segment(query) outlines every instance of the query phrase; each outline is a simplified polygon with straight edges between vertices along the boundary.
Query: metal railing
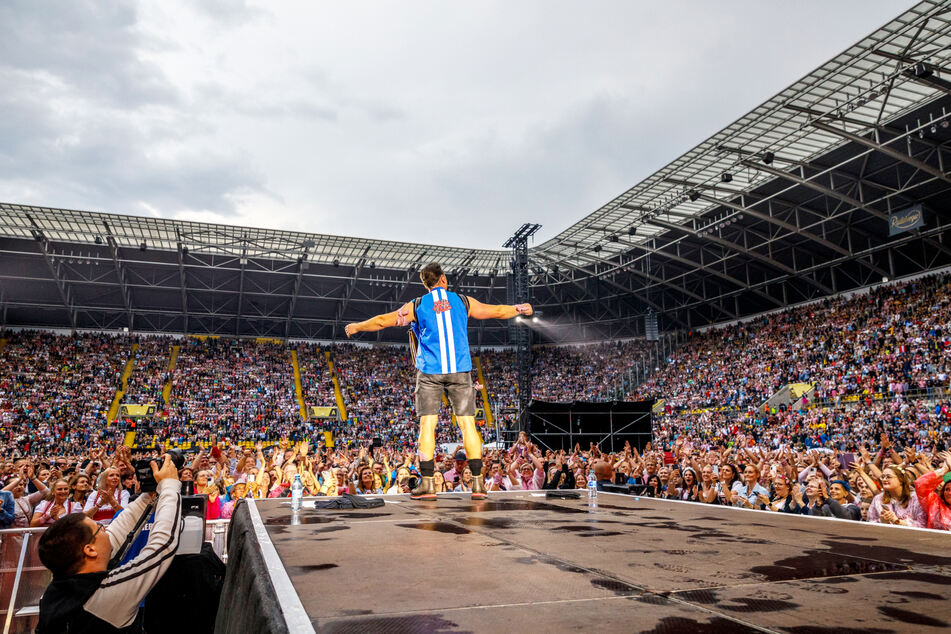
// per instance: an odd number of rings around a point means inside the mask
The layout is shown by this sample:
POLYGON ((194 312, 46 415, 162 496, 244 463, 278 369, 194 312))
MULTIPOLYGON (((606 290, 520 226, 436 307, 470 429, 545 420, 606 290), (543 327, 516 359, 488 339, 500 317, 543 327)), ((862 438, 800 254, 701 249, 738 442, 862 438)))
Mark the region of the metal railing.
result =
MULTIPOLYGON (((2 634, 21 632, 32 632, 37 623, 40 599, 51 579, 51 573, 40 563, 37 547, 40 536, 47 528, 0 529, 0 616, 3 620, 2 634)), ((223 561, 227 562, 227 531, 230 520, 207 520, 205 538, 223 561)))

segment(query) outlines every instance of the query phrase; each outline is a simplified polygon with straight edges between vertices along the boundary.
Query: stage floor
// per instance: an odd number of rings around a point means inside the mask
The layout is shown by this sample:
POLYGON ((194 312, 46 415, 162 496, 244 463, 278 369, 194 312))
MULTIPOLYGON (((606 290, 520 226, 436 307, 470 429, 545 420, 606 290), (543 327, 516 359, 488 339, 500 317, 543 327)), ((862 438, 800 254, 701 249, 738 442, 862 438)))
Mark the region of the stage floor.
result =
MULTIPOLYGON (((288 500, 257 501, 260 518, 313 627, 320 632, 554 632, 580 630, 611 632, 702 632, 725 631, 850 632, 936 631, 951 625, 951 534, 672 502, 601 493, 596 509, 581 500, 548 500, 540 492, 497 493, 484 502, 473 502, 461 494, 442 494, 436 502, 414 502, 406 496, 384 496, 386 506, 367 510, 327 511, 304 507, 299 525, 292 525, 288 500)), ((280 568, 271 575, 280 594, 280 568)))

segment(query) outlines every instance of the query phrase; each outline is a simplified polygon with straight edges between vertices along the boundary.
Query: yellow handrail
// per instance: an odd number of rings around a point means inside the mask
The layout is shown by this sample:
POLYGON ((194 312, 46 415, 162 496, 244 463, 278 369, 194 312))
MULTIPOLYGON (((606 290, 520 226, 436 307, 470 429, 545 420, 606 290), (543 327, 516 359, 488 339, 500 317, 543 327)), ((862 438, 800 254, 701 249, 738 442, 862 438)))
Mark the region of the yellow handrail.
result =
POLYGON ((482 387, 480 391, 482 398, 486 424, 489 428, 494 424, 493 413, 492 413, 487 391, 487 385, 484 376, 480 357, 473 357, 476 365, 478 379, 482 387))
POLYGON ((296 350, 292 349, 290 352, 291 359, 294 375, 295 389, 296 395, 299 405, 302 418, 305 422, 307 419, 307 410, 302 391, 302 387, 301 378, 298 355, 296 350))
POLYGON ((163 387, 162 393, 166 408, 167 408, 170 402, 170 398, 173 385, 173 378, 174 372, 177 366, 178 357, 180 352, 180 345, 173 345, 172 348, 168 366, 169 377, 166 383, 163 387))
POLYGON ((330 351, 325 351, 329 369, 334 387, 336 402, 337 402, 338 410, 341 420, 345 421, 348 419, 347 412, 338 378, 334 366, 330 351))
POLYGON ((130 353, 125 364, 123 372, 120 379, 120 383, 115 394, 107 414, 107 427, 115 419, 121 400, 127 389, 127 383, 133 371, 135 364, 135 354, 139 347, 139 343, 134 343, 131 348, 130 353))

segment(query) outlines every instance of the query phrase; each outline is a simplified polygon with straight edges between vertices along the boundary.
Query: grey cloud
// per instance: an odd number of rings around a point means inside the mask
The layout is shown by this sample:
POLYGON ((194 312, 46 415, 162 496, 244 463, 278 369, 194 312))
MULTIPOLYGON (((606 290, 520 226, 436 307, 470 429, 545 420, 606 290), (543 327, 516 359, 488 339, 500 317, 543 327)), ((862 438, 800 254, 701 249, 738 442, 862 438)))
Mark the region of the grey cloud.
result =
POLYGON ((407 112, 401 108, 391 105, 370 102, 365 105, 365 110, 371 119, 380 122, 391 122, 404 120, 408 118, 407 112))
POLYGON ((238 26, 268 18, 269 14, 263 8, 254 6, 247 0, 193 0, 188 4, 192 10, 202 14, 207 18, 217 23, 223 23, 229 26, 238 26))
POLYGON ((143 104, 174 103, 181 97, 156 65, 141 58, 136 52, 149 42, 136 27, 135 5, 81 1, 58 3, 29 0, 12 0, 0 4, 0 24, 4 24, 4 33, 0 41, 0 67, 48 74, 73 87, 76 93, 99 102, 129 107, 143 104))
POLYGON ((143 204, 171 212, 184 209, 213 211, 224 214, 235 212, 235 195, 248 192, 255 192, 274 197, 267 189, 264 177, 249 166, 239 153, 223 148, 207 151, 188 151, 190 138, 205 127, 200 122, 181 120, 171 123, 160 120, 144 125, 132 114, 118 111, 108 112, 93 108, 62 111, 56 104, 70 98, 70 93, 60 94, 33 77, 20 73, 0 73, 6 89, 0 96, 0 136, 4 141, 0 146, 0 193, 26 183, 41 199, 27 202, 54 206, 100 207, 121 212, 143 213, 143 204))
POLYGON ((279 91, 262 86, 247 87, 242 89, 234 89, 215 82, 206 82, 195 88, 191 106, 194 110, 220 116, 224 114, 235 114, 243 116, 266 119, 290 117, 318 121, 337 121, 340 109, 334 106, 298 97, 288 98, 279 91))
POLYGON ((496 247, 523 221, 543 223, 542 240, 578 220, 583 212, 596 208, 674 157, 697 140, 697 131, 688 125, 672 128, 657 123, 669 119, 670 111, 662 117, 654 108, 628 98, 600 94, 550 124, 525 131, 517 138, 489 129, 470 139, 456 155, 446 154, 433 170, 418 175, 394 174, 365 194, 373 198, 364 213, 376 208, 399 207, 400 213, 373 223, 376 236, 390 235, 427 242, 464 245, 470 236, 480 236, 479 246, 496 247), (424 210, 414 203, 414 194, 405 190, 404 180, 427 192, 430 203, 424 210), (451 228, 444 223, 430 222, 435 210, 444 218, 452 218, 451 228), (487 230, 491 226, 499 233, 494 239, 487 230), (413 236, 405 235, 407 226, 413 227, 413 236))

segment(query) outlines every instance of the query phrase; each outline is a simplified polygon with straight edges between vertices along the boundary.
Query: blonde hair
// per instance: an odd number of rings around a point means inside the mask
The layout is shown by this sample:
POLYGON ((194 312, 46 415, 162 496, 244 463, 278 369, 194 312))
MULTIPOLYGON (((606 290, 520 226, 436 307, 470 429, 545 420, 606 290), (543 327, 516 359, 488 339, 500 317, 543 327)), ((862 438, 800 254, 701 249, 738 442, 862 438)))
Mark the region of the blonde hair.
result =
MULTIPOLYGON (((913 484, 901 467, 893 464, 884 468, 891 470, 896 476, 901 484, 901 492, 897 501, 903 506, 907 504, 913 492, 913 484)), ((882 500, 883 504, 891 504, 892 498, 888 491, 882 488, 883 496, 882 500)))

